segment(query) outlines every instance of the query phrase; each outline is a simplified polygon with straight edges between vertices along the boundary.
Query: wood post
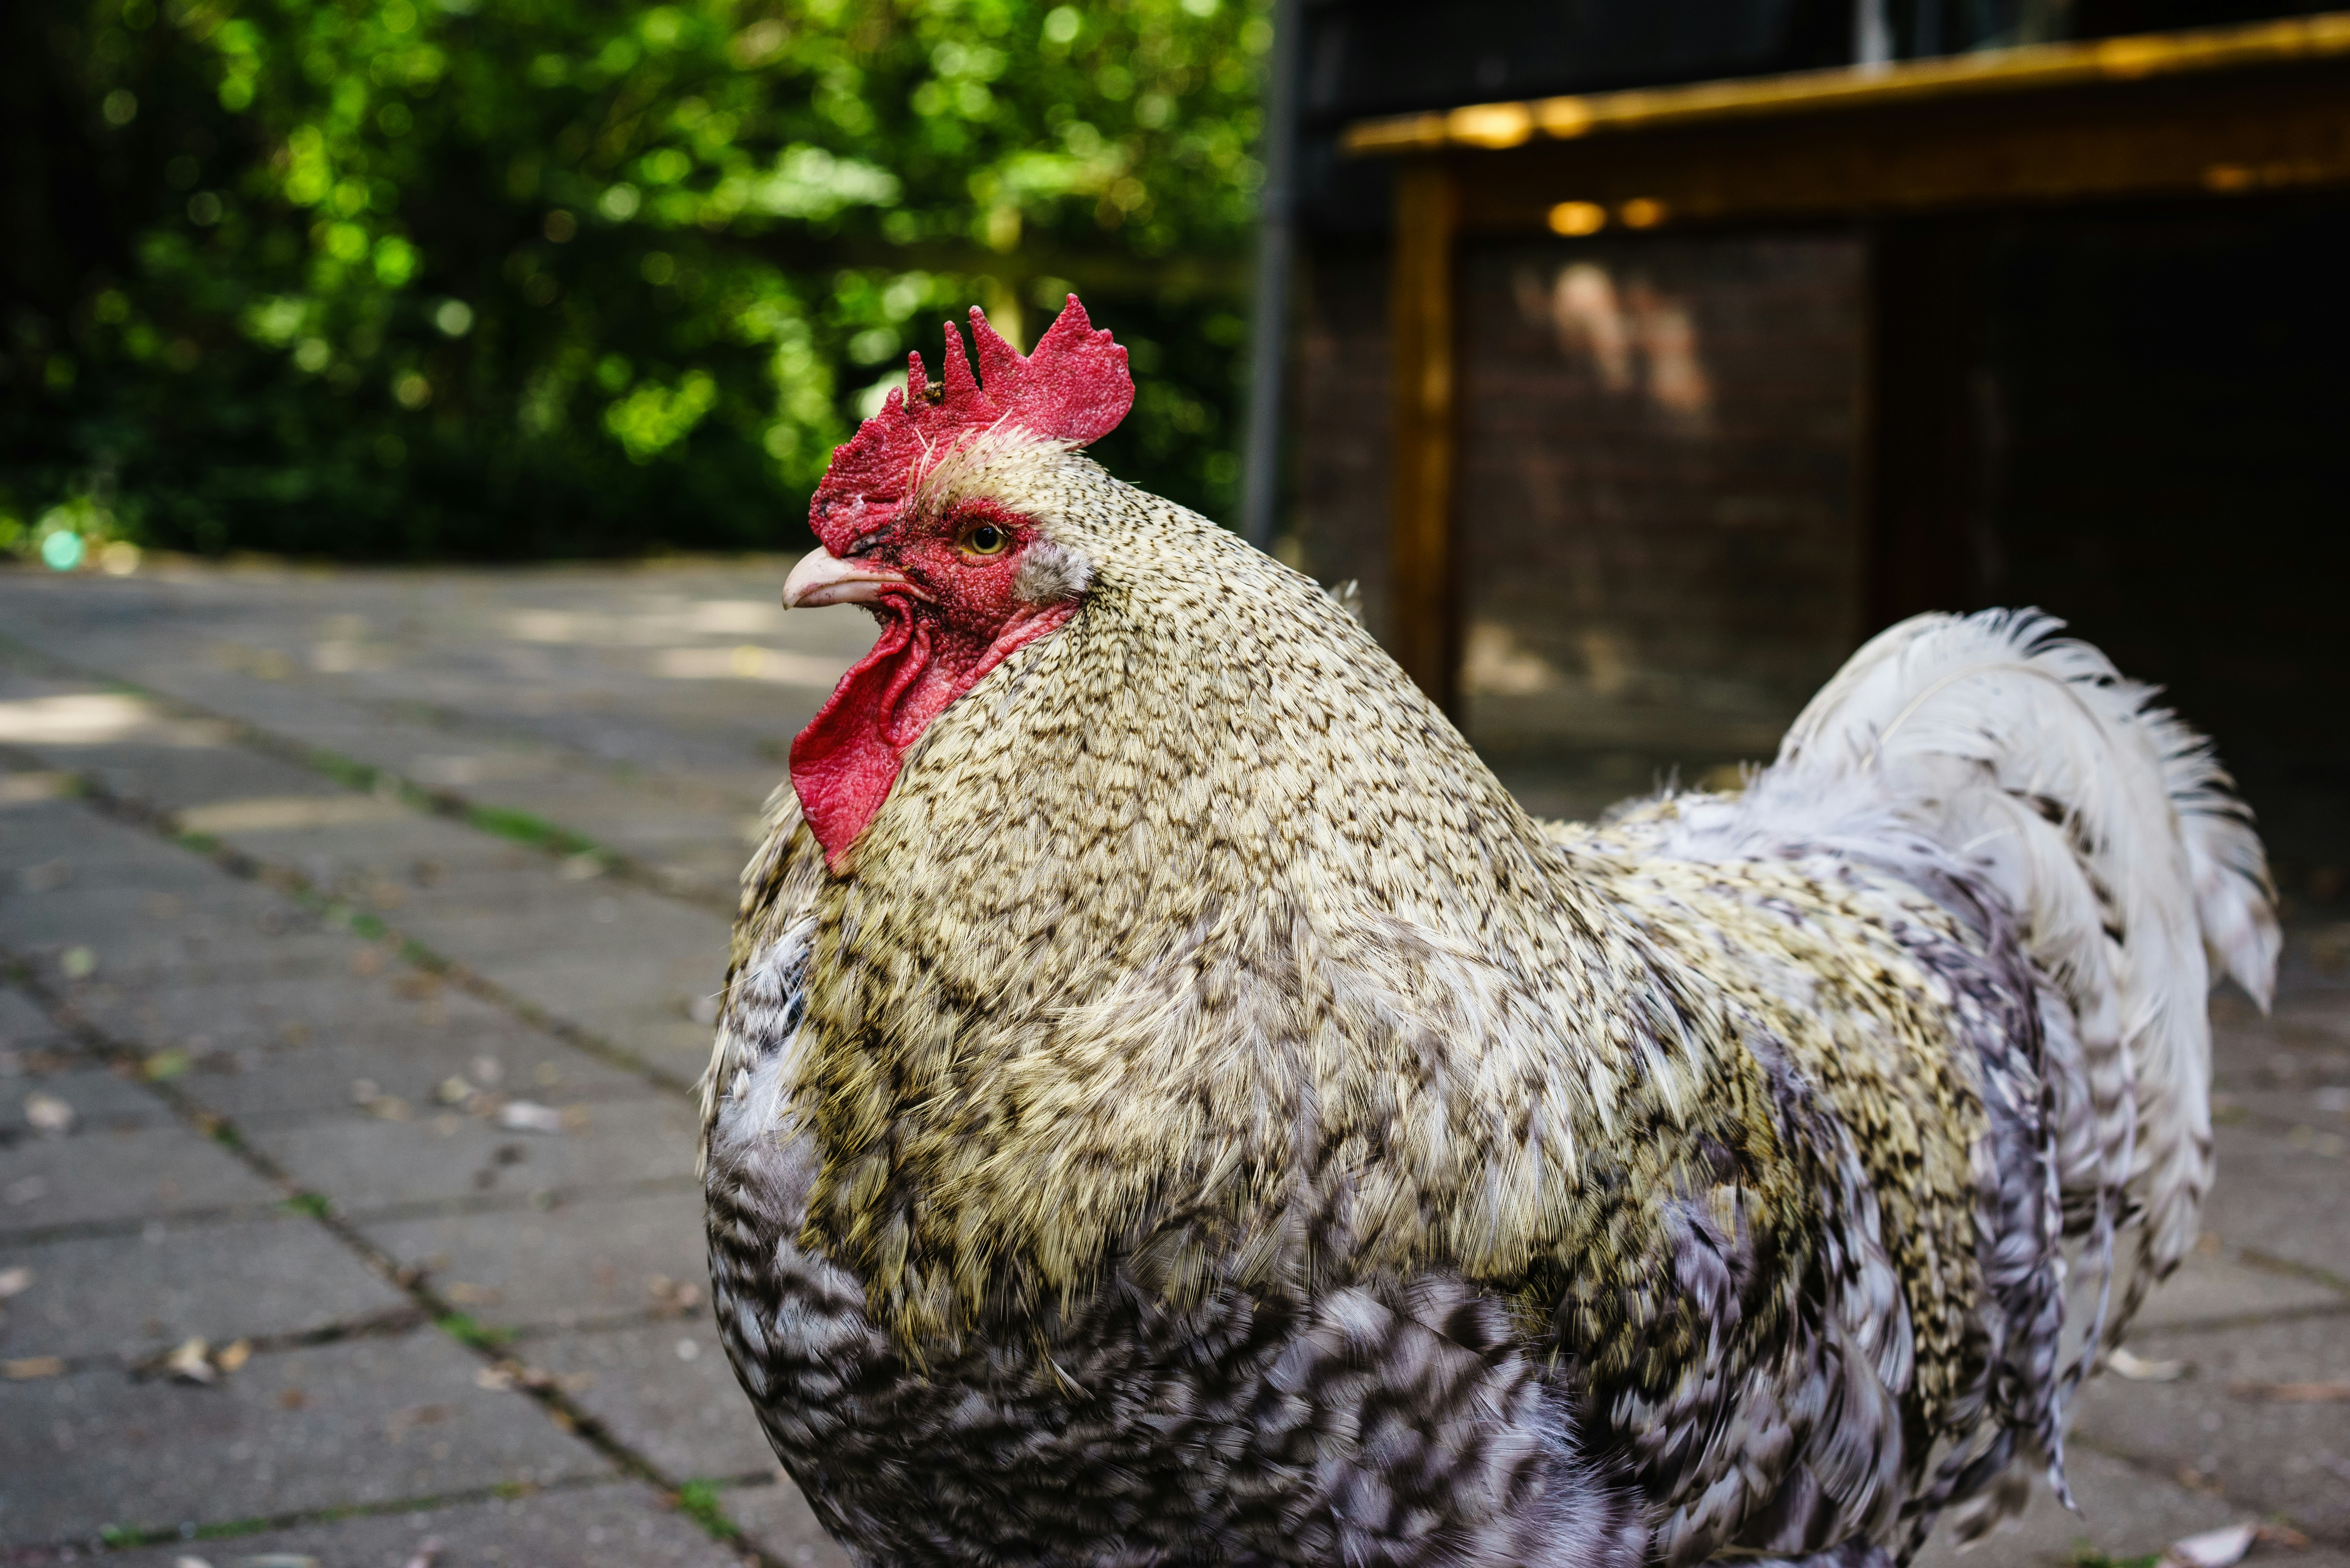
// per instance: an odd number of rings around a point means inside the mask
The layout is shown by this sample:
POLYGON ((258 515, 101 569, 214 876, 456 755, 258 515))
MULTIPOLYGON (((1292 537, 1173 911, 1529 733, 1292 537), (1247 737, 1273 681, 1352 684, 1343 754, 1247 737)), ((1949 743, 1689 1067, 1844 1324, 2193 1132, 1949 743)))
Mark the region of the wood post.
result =
POLYGON ((1447 713, 1457 712, 1458 621, 1452 532, 1455 441, 1455 244, 1460 203, 1457 181, 1448 162, 1432 158, 1409 160, 1397 171, 1391 307, 1393 418, 1392 561, 1392 651, 1406 670, 1447 713))

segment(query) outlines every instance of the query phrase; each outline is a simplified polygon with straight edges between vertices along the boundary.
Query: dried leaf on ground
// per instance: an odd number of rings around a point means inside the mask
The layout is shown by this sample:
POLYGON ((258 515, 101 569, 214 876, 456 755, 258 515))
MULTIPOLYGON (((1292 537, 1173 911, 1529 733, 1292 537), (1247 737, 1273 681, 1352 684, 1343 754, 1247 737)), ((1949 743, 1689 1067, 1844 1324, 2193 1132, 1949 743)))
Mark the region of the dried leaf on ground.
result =
POLYGON ((467 1282, 452 1280, 439 1286, 441 1294, 452 1303, 463 1305, 491 1305, 499 1303, 503 1299, 503 1293, 497 1289, 477 1285, 467 1282))
POLYGON ((250 1340, 240 1338, 222 1349, 213 1358, 214 1366, 223 1374, 233 1374, 240 1370, 253 1354, 250 1340))
POLYGON ((397 1096, 385 1094, 373 1079, 361 1078, 354 1081, 351 1091, 353 1103, 382 1119, 404 1122, 411 1117, 412 1111, 408 1102, 397 1096))
POLYGON ((62 1357, 49 1355, 21 1358, 0 1362, 0 1375, 12 1381, 28 1381, 61 1376, 66 1368, 62 1357))
POLYGON ((23 1108, 27 1124, 36 1131, 47 1136, 61 1136, 70 1131, 78 1116, 70 1104, 59 1096, 36 1090, 24 1098, 23 1108))
POLYGON ((175 1377, 192 1384, 209 1385, 216 1381, 219 1374, 210 1358, 208 1344, 203 1337, 192 1336, 172 1350, 165 1359, 162 1368, 175 1377))
POLYGON ((511 1357, 477 1370, 474 1379, 476 1386, 493 1391, 511 1391, 517 1388, 575 1391, 588 1386, 592 1379, 585 1374, 560 1376, 544 1367, 531 1366, 511 1357))
POLYGON ((2189 1363, 2178 1360, 2157 1360, 2141 1358, 2126 1349, 2117 1348, 2108 1357, 2107 1366, 2118 1376, 2132 1382, 2168 1382, 2179 1379, 2191 1369, 2189 1363))
POLYGON ((2257 1535, 2257 1526, 2249 1522, 2207 1532, 2175 1542, 2163 1555, 2160 1568, 2230 1568, 2247 1555, 2257 1535))
POLYGON ((655 1310, 668 1316, 680 1314, 700 1304, 704 1298, 701 1288, 691 1282, 673 1281, 665 1275, 654 1274, 648 1278, 648 1292, 655 1304, 655 1310))
POLYGON ((564 1111, 532 1101, 516 1100, 509 1102, 500 1108, 497 1118, 499 1127, 506 1129, 548 1134, 559 1134, 567 1129, 567 1118, 564 1111))

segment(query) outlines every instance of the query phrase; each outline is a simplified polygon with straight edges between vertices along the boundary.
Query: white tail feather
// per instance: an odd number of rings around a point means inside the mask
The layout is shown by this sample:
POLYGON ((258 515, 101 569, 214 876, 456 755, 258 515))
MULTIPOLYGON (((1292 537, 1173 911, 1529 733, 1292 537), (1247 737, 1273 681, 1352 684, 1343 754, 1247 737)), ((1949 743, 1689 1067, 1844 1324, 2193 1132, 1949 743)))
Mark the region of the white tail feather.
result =
POLYGON ((2086 644, 2057 636, 2063 623, 2032 610, 1918 616, 1872 639, 1807 706, 1782 743, 1781 766, 1810 773, 1874 773, 1911 823, 1980 871, 2010 905, 2035 964, 2068 1002, 2074 1023, 2070 1071, 2052 1061, 2067 1210, 2080 1216, 2116 1212, 2138 1231, 2127 1286, 2097 1337, 2116 1342, 2143 1293, 2189 1249, 2210 1178, 2209 982, 2215 966, 2267 1005, 2280 940, 2262 848, 2209 745, 2086 644))

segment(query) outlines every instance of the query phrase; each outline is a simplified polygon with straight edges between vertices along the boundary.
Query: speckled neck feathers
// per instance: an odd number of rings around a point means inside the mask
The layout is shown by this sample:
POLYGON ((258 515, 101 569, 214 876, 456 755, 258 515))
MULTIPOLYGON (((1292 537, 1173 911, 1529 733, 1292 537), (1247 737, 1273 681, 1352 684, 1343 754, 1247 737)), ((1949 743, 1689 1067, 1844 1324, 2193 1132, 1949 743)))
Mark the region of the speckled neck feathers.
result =
MULTIPOLYGON (((1187 1226, 1347 1225, 1350 1254, 1369 1238, 1416 1247, 1425 1189, 1468 1180, 1482 1138, 1439 1133, 1425 1150, 1384 1147, 1391 1122, 1474 1121, 1489 1112, 1456 1076, 1468 1042, 1516 1023, 1567 1053, 1559 1021, 1519 1016, 1541 971, 1573 971, 1520 911, 1569 909, 1559 857, 1441 719, 1318 588, 1206 524, 1071 460, 1054 536, 1098 564, 1085 606, 1065 628, 1014 659, 938 720, 868 829, 843 879, 824 892, 810 1012, 840 1044, 808 1068, 817 1126, 832 1149, 808 1225, 866 1267, 908 1331, 945 1332, 983 1308, 1082 1289, 1109 1252, 1187 1226), (1366 770, 1359 748, 1373 734, 1407 737, 1366 770)), ((1312 1236, 1301 1232, 1265 1253, 1268 1272, 1312 1269, 1312 1236)), ((1464 1216, 1464 1246, 1523 1250, 1529 1242, 1464 1216)), ((1557 1182, 1573 1151, 1534 1150, 1523 1183, 1557 1182)))

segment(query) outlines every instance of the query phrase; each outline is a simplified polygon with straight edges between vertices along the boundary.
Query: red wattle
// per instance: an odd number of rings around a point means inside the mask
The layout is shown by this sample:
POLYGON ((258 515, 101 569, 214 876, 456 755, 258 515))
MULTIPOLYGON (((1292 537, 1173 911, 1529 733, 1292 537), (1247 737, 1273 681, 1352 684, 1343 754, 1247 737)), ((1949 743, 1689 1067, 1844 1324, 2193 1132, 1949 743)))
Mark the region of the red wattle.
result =
POLYGON ((871 720, 894 683, 896 659, 911 640, 911 622, 901 607, 885 627, 873 649, 845 675, 814 720, 795 739, 789 753, 789 772, 804 814, 834 867, 885 796, 900 768, 900 751, 885 738, 882 726, 871 720))
POLYGON ((813 721, 795 739, 788 756, 790 775, 805 817, 836 874, 841 869, 847 853, 893 787, 906 753, 941 711, 1018 648, 1066 622, 1076 607, 1066 603, 1017 618, 988 645, 934 638, 931 628, 906 600, 893 596, 884 602, 888 618, 872 650, 846 674, 813 721))

